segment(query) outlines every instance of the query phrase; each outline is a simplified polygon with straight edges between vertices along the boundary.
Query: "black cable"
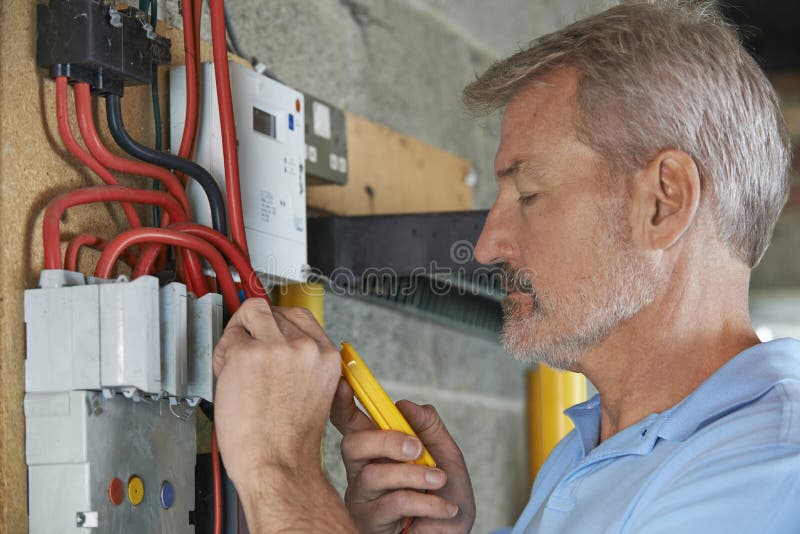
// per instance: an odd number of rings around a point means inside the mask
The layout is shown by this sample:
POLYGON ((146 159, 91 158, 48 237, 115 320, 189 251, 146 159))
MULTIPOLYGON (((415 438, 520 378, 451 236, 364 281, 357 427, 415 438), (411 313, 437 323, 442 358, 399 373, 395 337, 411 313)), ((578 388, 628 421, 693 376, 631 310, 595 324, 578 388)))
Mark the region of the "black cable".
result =
POLYGON ((256 71, 263 75, 276 81, 280 81, 273 71, 267 67, 268 66, 261 62, 254 56, 249 56, 244 52, 240 46, 227 8, 227 4, 224 4, 224 17, 228 42, 228 47, 230 51, 243 58, 248 59, 256 71))
POLYGON ((231 21, 227 7, 227 3, 222 7, 224 7, 224 16, 225 24, 230 46, 233 52, 239 56, 243 58, 249 57, 245 55, 240 46, 231 21))
POLYGON ((143 161, 183 173, 193 178, 203 189, 208 199, 211 210, 212 227, 223 235, 227 235, 227 220, 224 199, 218 185, 212 176, 204 169, 192 161, 164 152, 157 152, 142 145, 135 141, 124 128, 121 109, 121 99, 118 95, 108 94, 106 100, 107 119, 110 131, 117 144, 126 152, 132 156, 143 161))

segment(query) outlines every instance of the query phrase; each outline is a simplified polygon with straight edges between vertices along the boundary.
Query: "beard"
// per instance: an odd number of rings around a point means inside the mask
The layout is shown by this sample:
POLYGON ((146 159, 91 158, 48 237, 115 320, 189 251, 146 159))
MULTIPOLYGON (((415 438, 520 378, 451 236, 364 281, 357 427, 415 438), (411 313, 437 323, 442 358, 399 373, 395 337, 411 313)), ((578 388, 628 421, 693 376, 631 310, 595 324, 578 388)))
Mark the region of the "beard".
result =
POLYGON ((606 339, 617 325, 633 317, 654 300, 657 275, 654 266, 644 257, 636 252, 631 241, 631 229, 625 216, 624 206, 612 206, 613 209, 601 209, 598 218, 598 230, 595 240, 598 263, 592 273, 573 282, 568 293, 557 294, 535 285, 535 273, 528 269, 504 269, 505 287, 512 296, 503 302, 504 319, 501 341, 506 350, 518 360, 525 363, 543 363, 553 368, 566 370, 575 369, 580 356, 606 339))

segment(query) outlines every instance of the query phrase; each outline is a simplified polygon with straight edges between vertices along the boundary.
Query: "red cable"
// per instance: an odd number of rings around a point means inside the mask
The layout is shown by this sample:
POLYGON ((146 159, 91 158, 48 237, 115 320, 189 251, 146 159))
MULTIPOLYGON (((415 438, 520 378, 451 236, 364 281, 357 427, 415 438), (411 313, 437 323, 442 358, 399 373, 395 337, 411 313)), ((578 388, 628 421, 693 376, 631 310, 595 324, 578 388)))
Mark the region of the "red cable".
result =
POLYGON ((224 18, 224 0, 209 0, 211 19, 212 42, 214 61, 214 67, 223 149, 228 213, 230 224, 230 230, 233 242, 237 244, 244 254, 249 258, 242 208, 236 140, 236 133, 233 110, 227 54, 226 32, 224 18))
MULTIPOLYGON (((85 83, 76 83, 74 90, 79 126, 84 140, 93 156, 106 166, 119 171, 148 177, 161 181, 165 187, 179 202, 187 217, 191 216, 188 200, 180 182, 172 173, 161 167, 119 157, 108 150, 100 139, 94 124, 91 108, 91 94, 89 85, 85 83)), ((187 287, 194 291, 200 297, 208 291, 202 272, 202 267, 196 257, 192 254, 186 254, 185 261, 186 265, 187 287)))
POLYGON ((157 243, 174 246, 194 251, 207 259, 216 273, 226 305, 232 314, 238 309, 240 302, 233 281, 223 256, 210 244, 202 239, 186 234, 172 230, 157 228, 140 228, 126 231, 120 234, 110 241, 97 264, 94 275, 105 279, 110 276, 114 263, 124 250, 135 244, 144 243, 157 243))
POLYGON ((215 427, 212 423, 211 436, 211 456, 212 460, 214 507, 214 534, 221 534, 222 530, 222 496, 220 459, 215 427))
MULTIPOLYGON (((85 246, 100 251, 104 250, 107 243, 103 239, 91 234, 80 234, 71 239, 67 247, 64 264, 64 269, 72 271, 77 271, 78 257, 81 248, 85 246)), ((138 257, 128 251, 119 259, 132 267, 137 263, 138 257)))
MULTIPOLYGON (((68 96, 68 81, 66 77, 60 75, 56 80, 56 110, 59 133, 67 149, 82 163, 88 167, 108 185, 118 185, 117 181, 110 172, 78 144, 72 133, 69 121, 68 96)), ((123 203, 122 207, 131 227, 141 227, 142 223, 134 207, 128 203, 123 203)))
POLYGON ((43 225, 43 237, 45 269, 61 269, 60 232, 60 222, 65 211, 71 207, 78 205, 99 202, 125 201, 135 203, 154 204, 162 207, 173 221, 185 222, 185 214, 175 199, 162 191, 143 190, 118 186, 97 186, 70 191, 55 198, 49 202, 45 210, 43 225))
POLYGON ((95 127, 91 107, 91 94, 89 85, 85 83, 77 83, 74 87, 74 93, 79 126, 83 139, 90 152, 99 162, 107 167, 120 172, 152 178, 163 183, 167 191, 177 199, 187 216, 191 216, 188 200, 180 182, 171 172, 161 167, 142 162, 131 160, 118 156, 107 149, 100 138, 95 127))
POLYGON ((186 81, 186 101, 185 120, 178 156, 187 159, 191 159, 198 119, 199 104, 198 95, 198 67, 197 54, 199 49, 196 45, 195 33, 199 33, 199 27, 195 25, 193 0, 183 0, 182 11, 182 19, 183 23, 186 81))
POLYGON ((171 227, 192 235, 202 238, 212 244, 226 256, 239 273, 243 290, 248 298, 264 298, 268 304, 272 305, 265 289, 245 254, 232 242, 220 233, 209 227, 191 223, 175 223, 171 227))
MULTIPOLYGON (((183 134, 178 156, 191 158, 194 153, 195 134, 197 129, 197 108, 199 104, 200 94, 200 18, 203 11, 203 0, 184 0, 184 15, 183 19, 186 72, 186 119, 183 130, 183 134), (190 53, 188 36, 186 35, 187 19, 186 12, 191 13, 193 36, 194 40, 192 46, 194 54, 190 53), (195 115, 192 117, 195 122, 189 130, 189 112, 192 96, 194 96, 195 115), (190 136, 187 140, 187 132, 190 136)), ((211 432, 211 463, 214 482, 214 534, 222 534, 222 476, 220 472, 219 451, 217 447, 217 435, 212 425, 211 432)), ((235 223, 236 219, 241 219, 241 200, 237 203, 231 203, 231 194, 228 192, 228 216, 231 226, 238 229, 235 223), (239 211, 237 215, 231 216, 229 211, 238 207, 239 211)), ((241 231, 243 248, 247 251, 247 243, 244 239, 244 231, 241 231)), ((237 186, 237 198, 241 197, 237 186)), ((232 235, 237 235, 237 231, 232 231, 232 235)), ((229 191, 231 185, 226 182, 229 191)))
POLYGON ((193 10, 195 34, 195 48, 198 52, 197 57, 198 65, 198 69, 200 62, 200 41, 201 27, 202 5, 202 0, 190 0, 193 5, 193 10))

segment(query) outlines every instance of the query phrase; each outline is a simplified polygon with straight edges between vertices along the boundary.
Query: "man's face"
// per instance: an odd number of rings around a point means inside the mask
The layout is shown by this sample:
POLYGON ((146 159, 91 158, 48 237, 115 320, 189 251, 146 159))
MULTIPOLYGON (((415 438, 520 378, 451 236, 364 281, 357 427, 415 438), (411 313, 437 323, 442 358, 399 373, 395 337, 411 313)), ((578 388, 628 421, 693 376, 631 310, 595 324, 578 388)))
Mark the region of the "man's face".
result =
POLYGON ((507 350, 519 359, 530 362, 539 361, 558 368, 573 368, 581 355, 604 340, 620 322, 630 318, 653 299, 655 280, 654 269, 633 247, 628 216, 627 189, 623 177, 610 178, 607 164, 598 153, 578 140, 575 129, 577 74, 562 68, 515 95, 505 109, 495 167, 499 188, 498 196, 489 214, 476 249, 476 258, 483 263, 503 263, 507 276, 509 294, 503 306, 505 317, 502 340, 507 350))

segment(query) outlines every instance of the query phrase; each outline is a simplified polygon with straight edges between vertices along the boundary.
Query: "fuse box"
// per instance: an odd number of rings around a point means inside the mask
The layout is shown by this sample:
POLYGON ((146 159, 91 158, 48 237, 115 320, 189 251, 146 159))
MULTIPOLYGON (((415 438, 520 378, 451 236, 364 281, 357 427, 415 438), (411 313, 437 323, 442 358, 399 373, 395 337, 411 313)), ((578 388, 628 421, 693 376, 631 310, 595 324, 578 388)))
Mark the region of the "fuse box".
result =
POLYGON ((124 85, 150 84, 152 76, 152 63, 163 64, 170 62, 170 40, 156 34, 147 22, 145 13, 135 8, 127 6, 116 8, 116 3, 98 0, 51 0, 37 5, 37 37, 36 54, 38 66, 49 68, 52 76, 65 75, 72 79, 89 83, 94 89, 121 95, 124 85))
MULTIPOLYGON (((304 98, 302 93, 231 61, 229 66, 237 139, 243 212, 250 257, 253 268, 273 283, 302 282, 307 278, 305 132, 304 98)), ((201 67, 201 86, 200 123, 197 130, 195 161, 210 172, 224 192, 225 188, 224 162, 213 64, 207 63, 201 67)), ((178 67, 170 70, 170 142, 174 150, 180 144, 185 118, 185 67, 178 67)), ((195 220, 206 225, 210 220, 210 210, 202 188, 190 182, 187 189, 195 220)))
POLYGON ((83 530, 90 532, 195 532, 190 519, 194 509, 195 487, 196 429, 194 408, 201 399, 213 401, 213 374, 212 351, 222 332, 222 297, 211 292, 198 299, 181 283, 170 283, 161 288, 156 277, 144 276, 130 282, 125 277, 108 281, 61 270, 44 270, 40 279, 40 288, 25 291, 26 355, 26 391, 24 403, 26 422, 26 458, 29 469, 29 524, 31 534, 83 530))

